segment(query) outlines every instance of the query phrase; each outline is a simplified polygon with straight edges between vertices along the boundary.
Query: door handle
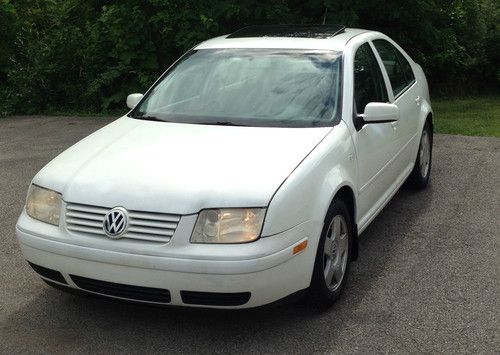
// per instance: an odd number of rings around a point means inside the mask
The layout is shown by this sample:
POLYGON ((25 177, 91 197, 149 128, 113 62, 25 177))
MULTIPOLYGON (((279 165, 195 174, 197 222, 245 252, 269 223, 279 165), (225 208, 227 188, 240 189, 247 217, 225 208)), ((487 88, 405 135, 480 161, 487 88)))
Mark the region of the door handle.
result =
POLYGON ((420 96, 417 96, 415 100, 418 107, 419 106, 420 106, 422 99, 420 96))

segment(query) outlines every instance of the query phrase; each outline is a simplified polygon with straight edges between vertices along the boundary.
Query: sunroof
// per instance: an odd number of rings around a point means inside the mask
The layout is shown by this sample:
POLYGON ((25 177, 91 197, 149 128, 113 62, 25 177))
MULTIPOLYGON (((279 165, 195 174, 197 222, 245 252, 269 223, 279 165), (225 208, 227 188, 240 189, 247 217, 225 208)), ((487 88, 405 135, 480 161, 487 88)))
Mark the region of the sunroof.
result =
POLYGON ((339 25, 266 25, 262 26, 251 26, 243 28, 229 35, 227 38, 238 38, 261 37, 281 37, 304 38, 311 38, 322 39, 329 38, 341 33, 345 30, 345 26, 339 25))

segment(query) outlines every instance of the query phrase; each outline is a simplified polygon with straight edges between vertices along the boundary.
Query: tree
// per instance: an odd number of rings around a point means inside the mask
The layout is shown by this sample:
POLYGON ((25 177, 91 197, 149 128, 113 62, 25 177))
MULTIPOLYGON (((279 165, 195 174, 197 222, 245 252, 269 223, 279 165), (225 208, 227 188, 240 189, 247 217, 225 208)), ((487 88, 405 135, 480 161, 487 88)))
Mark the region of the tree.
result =
POLYGON ((47 0, 0 0, 0 93, 4 99, 0 105, 0 112, 28 113, 54 109, 90 110, 95 111, 122 107, 126 93, 145 90, 181 54, 203 40, 231 32, 246 25, 292 23, 340 23, 348 26, 380 30, 395 39, 427 72, 433 94, 460 94, 476 90, 498 89, 500 74, 498 70, 499 36, 499 8, 495 0, 307 0, 279 0, 273 1, 243 0, 47 0))

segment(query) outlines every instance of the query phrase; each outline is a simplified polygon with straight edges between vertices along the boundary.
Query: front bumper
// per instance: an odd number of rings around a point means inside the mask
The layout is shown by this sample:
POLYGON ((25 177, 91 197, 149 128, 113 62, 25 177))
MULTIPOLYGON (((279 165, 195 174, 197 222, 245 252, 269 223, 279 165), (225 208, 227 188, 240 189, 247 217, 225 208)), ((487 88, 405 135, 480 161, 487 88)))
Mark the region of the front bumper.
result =
MULTIPOLYGON (((40 222, 33 220, 23 213, 18 222, 16 232, 23 254, 29 262, 61 273, 68 287, 109 296, 108 292, 101 292, 80 287, 74 279, 81 278, 117 284, 167 290, 170 295, 168 305, 235 308, 249 308, 271 303, 309 286, 315 258, 317 240, 322 226, 312 222, 303 223, 285 232, 269 237, 262 238, 255 242, 241 245, 215 245, 204 246, 184 244, 177 235, 165 248, 163 255, 149 255, 138 253, 130 253, 68 242, 68 238, 61 238, 60 233, 64 233, 60 228, 44 225, 45 234, 41 235, 35 232, 40 222), (243 304, 234 305, 208 304, 202 300, 194 304, 192 299, 187 300, 185 296, 196 292, 219 294, 250 294, 249 299, 243 304), (309 247, 294 256, 293 247, 307 239, 309 247), (205 252, 196 257, 192 252, 184 249, 191 246, 205 252), (54 235, 49 235, 48 230, 53 230, 54 235), (177 237, 179 244, 172 243, 177 237)), ((113 297, 138 301, 135 297, 113 296, 113 297)))

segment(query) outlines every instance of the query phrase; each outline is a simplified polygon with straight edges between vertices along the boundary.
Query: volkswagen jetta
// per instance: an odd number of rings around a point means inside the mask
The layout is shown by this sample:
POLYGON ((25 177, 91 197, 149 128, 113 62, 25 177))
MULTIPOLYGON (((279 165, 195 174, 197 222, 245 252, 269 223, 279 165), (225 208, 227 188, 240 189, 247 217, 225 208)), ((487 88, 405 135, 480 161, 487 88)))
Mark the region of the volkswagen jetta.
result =
POLYGON ((423 71, 396 42, 378 32, 334 26, 265 26, 247 28, 201 43, 177 60, 145 94, 131 94, 127 99, 130 112, 66 150, 36 174, 29 189, 25 207, 17 223, 16 233, 24 256, 36 272, 50 285, 121 299, 158 304, 191 306, 241 308, 265 305, 305 289, 311 301, 328 307, 338 298, 347 281, 350 262, 358 257, 358 238, 405 181, 416 189, 426 187, 430 177, 433 127, 428 87, 423 71))

